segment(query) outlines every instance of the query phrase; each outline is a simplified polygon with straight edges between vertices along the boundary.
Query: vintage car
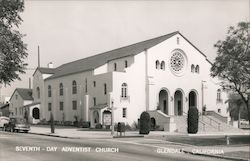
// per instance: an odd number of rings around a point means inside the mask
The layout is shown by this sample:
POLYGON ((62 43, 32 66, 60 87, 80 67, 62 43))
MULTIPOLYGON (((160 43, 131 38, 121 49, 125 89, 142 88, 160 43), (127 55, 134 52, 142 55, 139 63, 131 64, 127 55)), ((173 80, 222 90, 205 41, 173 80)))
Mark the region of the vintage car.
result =
POLYGON ((30 126, 28 122, 27 123, 26 119, 19 117, 10 117, 9 123, 5 124, 4 125, 5 131, 15 132, 19 132, 22 131, 26 133, 30 130, 30 126))
POLYGON ((1 127, 4 131, 4 124, 8 124, 9 122, 9 117, 1 116, 0 119, 0 129, 1 127))

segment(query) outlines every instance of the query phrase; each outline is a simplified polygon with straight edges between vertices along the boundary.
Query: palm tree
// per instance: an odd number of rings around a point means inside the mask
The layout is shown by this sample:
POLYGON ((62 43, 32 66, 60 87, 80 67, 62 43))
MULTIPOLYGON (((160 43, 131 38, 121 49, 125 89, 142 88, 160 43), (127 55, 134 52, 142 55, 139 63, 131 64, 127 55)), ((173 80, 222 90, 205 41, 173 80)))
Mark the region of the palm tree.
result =
POLYGON ((245 105, 242 99, 239 94, 233 93, 232 92, 229 96, 229 99, 224 102, 227 103, 228 103, 228 107, 227 111, 230 112, 230 117, 234 119, 235 120, 239 119, 238 120, 238 127, 240 127, 240 123, 241 113, 244 109, 245 107, 245 105))

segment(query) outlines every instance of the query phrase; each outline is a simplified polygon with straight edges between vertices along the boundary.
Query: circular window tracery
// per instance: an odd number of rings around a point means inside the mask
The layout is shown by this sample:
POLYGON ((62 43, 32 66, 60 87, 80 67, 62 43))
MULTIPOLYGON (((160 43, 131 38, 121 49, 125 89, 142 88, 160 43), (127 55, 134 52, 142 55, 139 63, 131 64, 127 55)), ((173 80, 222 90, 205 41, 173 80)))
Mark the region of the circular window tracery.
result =
POLYGON ((173 50, 169 59, 169 67, 172 73, 177 76, 181 76, 184 75, 187 67, 187 58, 185 52, 180 49, 177 49, 173 50))
POLYGON ((171 63, 171 67, 174 71, 178 72, 182 70, 184 66, 184 58, 182 54, 178 52, 176 52, 171 56, 170 65, 171 63))

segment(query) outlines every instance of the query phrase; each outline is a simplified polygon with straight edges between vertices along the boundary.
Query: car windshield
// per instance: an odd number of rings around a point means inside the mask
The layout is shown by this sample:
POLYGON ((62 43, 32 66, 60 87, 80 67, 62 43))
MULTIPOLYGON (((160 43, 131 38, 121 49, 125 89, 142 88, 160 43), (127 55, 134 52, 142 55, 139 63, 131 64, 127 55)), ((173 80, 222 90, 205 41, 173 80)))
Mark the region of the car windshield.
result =
POLYGON ((19 124, 26 123, 26 120, 22 118, 16 118, 16 123, 21 123, 19 124))

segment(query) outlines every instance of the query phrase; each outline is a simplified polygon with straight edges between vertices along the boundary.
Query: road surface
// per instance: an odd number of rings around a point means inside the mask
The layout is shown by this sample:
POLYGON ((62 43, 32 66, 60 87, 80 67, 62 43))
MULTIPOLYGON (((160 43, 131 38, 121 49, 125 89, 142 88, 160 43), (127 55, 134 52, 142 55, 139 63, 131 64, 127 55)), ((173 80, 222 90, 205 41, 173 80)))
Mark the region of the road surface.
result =
MULTIPOLYGON (((125 141, 121 139, 71 139, 52 137, 21 133, 16 133, 0 132, 0 161, 172 161, 176 160, 181 161, 218 161, 223 159, 218 159, 182 153, 178 151, 169 153, 169 152, 159 150, 159 148, 153 144, 141 144, 132 142, 127 139, 125 141)), ((140 139, 145 139, 143 138, 137 138, 140 139)))

